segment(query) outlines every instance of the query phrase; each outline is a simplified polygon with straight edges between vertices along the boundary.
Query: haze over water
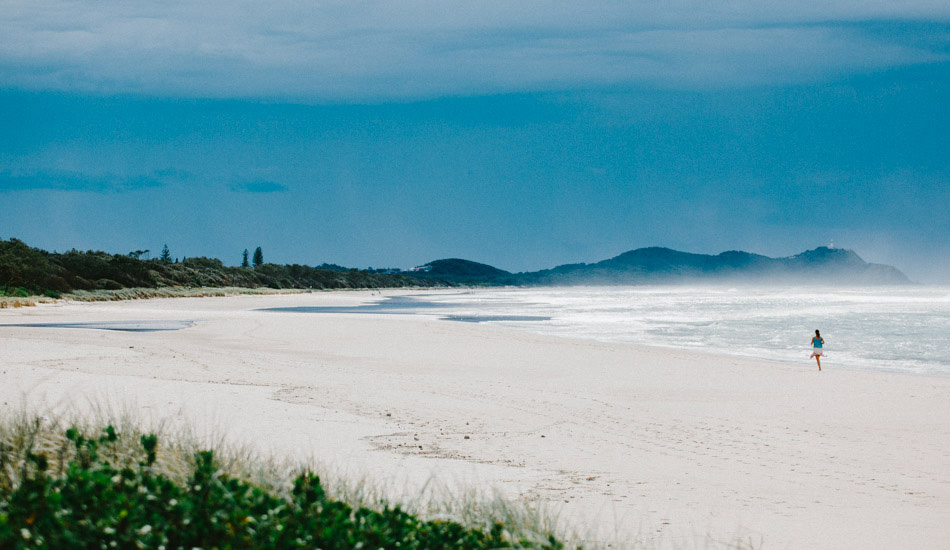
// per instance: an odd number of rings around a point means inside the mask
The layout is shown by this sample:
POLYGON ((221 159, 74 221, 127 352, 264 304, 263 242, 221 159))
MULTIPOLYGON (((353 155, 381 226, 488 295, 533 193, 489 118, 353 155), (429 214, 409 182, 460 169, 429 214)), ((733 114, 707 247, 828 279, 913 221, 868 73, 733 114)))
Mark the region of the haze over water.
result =
POLYGON ((551 319, 531 322, 503 321, 499 324, 515 326, 539 333, 724 353, 799 363, 809 366, 810 338, 818 328, 826 341, 823 365, 829 368, 858 368, 929 374, 950 374, 950 287, 921 286, 848 288, 790 287, 703 288, 672 286, 650 286, 642 287, 583 287, 493 290, 454 295, 429 296, 448 316, 484 318, 489 317, 533 316, 551 319))

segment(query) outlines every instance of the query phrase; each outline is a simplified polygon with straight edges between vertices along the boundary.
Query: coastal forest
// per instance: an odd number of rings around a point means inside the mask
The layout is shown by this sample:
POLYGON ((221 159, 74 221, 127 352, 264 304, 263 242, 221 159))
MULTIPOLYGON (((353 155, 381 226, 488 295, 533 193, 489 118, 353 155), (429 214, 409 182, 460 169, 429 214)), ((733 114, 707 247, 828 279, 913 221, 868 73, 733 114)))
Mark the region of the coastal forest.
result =
POLYGON ((157 258, 143 259, 144 250, 125 254, 111 254, 104 252, 71 250, 63 253, 49 252, 29 246, 19 239, 0 240, 0 294, 11 296, 44 295, 54 297, 75 291, 112 290, 135 288, 184 287, 190 288, 215 287, 298 289, 382 288, 431 286, 444 286, 442 281, 423 280, 398 273, 384 273, 371 270, 348 269, 340 266, 326 264, 316 267, 301 265, 280 265, 261 262, 253 266, 234 267, 224 265, 221 260, 208 257, 172 258, 166 247, 157 258))

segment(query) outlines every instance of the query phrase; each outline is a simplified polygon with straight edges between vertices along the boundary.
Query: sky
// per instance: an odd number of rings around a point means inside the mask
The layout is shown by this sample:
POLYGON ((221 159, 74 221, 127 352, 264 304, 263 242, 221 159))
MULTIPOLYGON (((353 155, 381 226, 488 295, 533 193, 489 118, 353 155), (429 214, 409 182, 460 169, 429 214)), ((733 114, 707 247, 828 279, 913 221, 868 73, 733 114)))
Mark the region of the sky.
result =
POLYGON ((598 261, 638 247, 661 246, 701 253, 741 250, 784 257, 832 242, 870 261, 895 265, 917 282, 950 284, 950 3, 946 2, 726 1, 722 2, 384 1, 296 2, 0 0, 0 238, 18 238, 44 250, 94 249, 117 253, 168 246, 173 257, 206 255, 237 265, 243 250, 262 246, 266 262, 407 268, 445 257, 461 257, 517 272, 569 263, 598 261))

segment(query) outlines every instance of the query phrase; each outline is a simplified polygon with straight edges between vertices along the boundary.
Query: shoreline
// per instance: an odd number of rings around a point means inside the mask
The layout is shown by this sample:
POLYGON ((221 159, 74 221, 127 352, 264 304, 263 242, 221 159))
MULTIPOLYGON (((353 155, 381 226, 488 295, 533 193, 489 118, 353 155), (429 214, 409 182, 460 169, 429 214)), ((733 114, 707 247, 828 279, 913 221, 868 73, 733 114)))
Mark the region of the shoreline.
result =
MULTIPOLYGON (((407 307, 403 303, 390 304, 386 301, 407 297, 427 297, 433 291, 441 295, 464 294, 483 292, 496 293, 504 291, 535 290, 517 287, 507 289, 491 288, 458 288, 448 289, 440 288, 428 289, 424 292, 417 289, 399 289, 410 291, 402 294, 394 292, 381 301, 377 298, 354 306, 332 307, 309 307, 273 308, 274 312, 294 313, 381 315, 426 315, 442 321, 481 323, 499 321, 503 322, 548 321, 552 317, 536 315, 485 315, 477 313, 456 315, 451 312, 453 308, 441 309, 447 303, 439 301, 419 300, 407 307)), ((499 324, 493 325, 541 335, 545 335, 572 340, 598 342, 664 350, 682 351, 715 357, 729 357, 801 366, 805 364, 817 365, 807 354, 811 351, 810 347, 801 351, 799 357, 785 356, 780 357, 751 353, 738 353, 721 349, 702 347, 679 346, 674 344, 631 342, 617 339, 570 335, 547 330, 537 330, 528 325, 499 324)), ((923 376, 950 377, 950 372, 930 371, 922 372, 899 368, 872 366, 858 362, 845 364, 833 362, 826 364, 829 368, 853 371, 877 372, 923 376)), ((571 287, 576 288, 602 290, 609 287, 571 287)), ((656 288, 667 289, 672 287, 662 285, 656 288)), ((828 360, 827 354, 823 359, 828 360)))
MULTIPOLYGON (((402 296, 425 296, 433 293, 445 295, 510 290, 524 290, 528 287, 435 287, 294 289, 274 289, 266 287, 249 288, 241 287, 207 287, 195 288, 163 287, 158 289, 144 288, 133 288, 116 291, 82 291, 57 298, 43 296, 17 297, 0 297, 0 309, 12 310, 29 307, 101 302, 118 302, 175 298, 223 298, 241 296, 293 295, 319 293, 354 293, 367 296, 356 303, 342 306, 339 311, 328 311, 340 306, 305 308, 310 313, 333 314, 406 314, 406 311, 387 311, 386 301, 374 301, 381 297, 390 299, 402 296), (155 291, 170 291, 170 294, 154 294, 155 291), (121 296, 130 292, 130 296, 121 296)), ((797 365, 810 362, 810 358, 800 359, 751 354, 741 354, 719 349, 713 350, 659 343, 644 344, 582 336, 575 336, 543 331, 534 331, 524 326, 497 325, 533 333, 550 335, 555 337, 669 350, 797 365)), ((829 364, 829 367, 870 373, 877 372, 923 376, 950 377, 950 372, 917 372, 905 369, 870 366, 859 363, 851 363, 846 366, 829 364)), ((551 318, 536 316, 487 316, 472 315, 464 316, 438 317, 443 321, 480 323, 490 321, 543 321, 551 318)), ((426 309, 427 304, 439 306, 439 302, 423 302, 418 303, 419 309, 426 309)), ((592 289, 614 288, 599 286, 580 286, 571 288, 592 289)), ((425 311, 416 311, 408 314, 439 316, 425 311)), ((938 288, 950 288, 945 285, 925 285, 914 283, 919 286, 938 288)), ((662 289, 676 288, 676 286, 658 285, 662 289)), ((910 285, 900 285, 894 288, 904 288, 910 285)))
MULTIPOLYGON (((564 521, 604 533, 633 531, 661 545, 760 536, 766 547, 825 548, 907 547, 940 548, 950 543, 950 530, 943 520, 950 511, 950 380, 943 376, 853 369, 817 371, 813 366, 718 354, 539 335, 518 329, 474 323, 445 323, 424 315, 280 314, 256 311, 259 307, 279 305, 351 305, 370 302, 377 290, 284 295, 233 296, 214 300, 155 300, 61 304, 0 312, 0 323, 52 321, 197 320, 193 328, 148 333, 0 326, 0 394, 7 412, 26 390, 32 404, 87 411, 92 398, 130 407, 155 422, 189 422, 210 437, 221 431, 282 456, 311 457, 383 480, 406 476, 405 491, 434 475, 464 484, 499 487, 505 493, 559 506, 564 521)), ((419 290, 383 290, 381 295, 427 293, 419 290)))

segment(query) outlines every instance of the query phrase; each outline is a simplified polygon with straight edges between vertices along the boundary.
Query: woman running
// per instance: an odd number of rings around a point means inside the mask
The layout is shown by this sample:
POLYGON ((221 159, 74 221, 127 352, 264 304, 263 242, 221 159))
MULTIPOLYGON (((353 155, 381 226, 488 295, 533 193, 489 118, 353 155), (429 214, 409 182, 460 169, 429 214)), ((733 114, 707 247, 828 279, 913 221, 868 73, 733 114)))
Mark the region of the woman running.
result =
POLYGON ((823 343, 823 339, 820 334, 819 330, 815 329, 815 336, 812 338, 813 352, 810 356, 815 358, 818 366, 818 370, 821 371, 820 357, 823 355, 822 350, 823 343))

